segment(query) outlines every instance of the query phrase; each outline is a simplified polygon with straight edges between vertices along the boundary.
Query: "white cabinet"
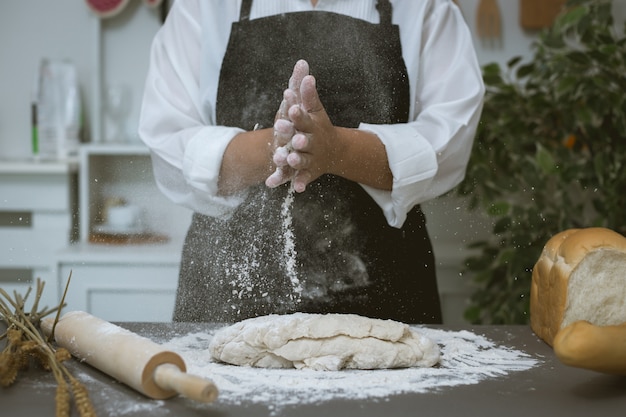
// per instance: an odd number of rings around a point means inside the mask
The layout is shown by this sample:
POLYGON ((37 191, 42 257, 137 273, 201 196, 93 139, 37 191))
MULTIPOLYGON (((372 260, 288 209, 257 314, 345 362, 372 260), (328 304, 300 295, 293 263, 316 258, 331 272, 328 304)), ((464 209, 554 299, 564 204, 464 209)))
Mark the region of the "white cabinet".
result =
MULTIPOLYGON (((56 283, 56 252, 68 246, 77 237, 76 197, 77 171, 77 160, 51 162, 21 161, 0 161, 0 286, 11 294, 14 290, 23 295, 30 286, 35 290, 36 279, 40 278, 47 283, 39 306, 53 307, 59 304, 60 298, 56 283)), ((33 300, 34 292, 29 299, 33 300)))
POLYGON ((71 279, 65 301, 67 305, 66 311, 79 310, 86 311, 107 321, 133 321, 166 322, 172 319, 180 259, 180 244, 108 245, 97 245, 80 243, 58 254, 59 291, 61 290, 71 272, 71 279))

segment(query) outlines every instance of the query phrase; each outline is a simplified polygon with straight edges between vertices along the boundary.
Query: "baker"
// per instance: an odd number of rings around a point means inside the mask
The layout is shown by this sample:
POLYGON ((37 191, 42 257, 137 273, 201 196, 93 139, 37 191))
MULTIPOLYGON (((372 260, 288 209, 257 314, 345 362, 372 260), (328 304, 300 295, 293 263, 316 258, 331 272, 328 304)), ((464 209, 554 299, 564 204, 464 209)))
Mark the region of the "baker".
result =
POLYGON ((440 323, 441 313, 433 253, 420 203, 444 194, 463 179, 481 109, 484 89, 470 34, 461 14, 451 0, 243 0, 237 1, 187 0, 174 3, 167 19, 153 41, 140 119, 139 136, 150 147, 156 181, 167 198, 194 211, 183 249, 174 320, 231 322, 272 313, 307 312, 351 313, 412 323, 440 323))

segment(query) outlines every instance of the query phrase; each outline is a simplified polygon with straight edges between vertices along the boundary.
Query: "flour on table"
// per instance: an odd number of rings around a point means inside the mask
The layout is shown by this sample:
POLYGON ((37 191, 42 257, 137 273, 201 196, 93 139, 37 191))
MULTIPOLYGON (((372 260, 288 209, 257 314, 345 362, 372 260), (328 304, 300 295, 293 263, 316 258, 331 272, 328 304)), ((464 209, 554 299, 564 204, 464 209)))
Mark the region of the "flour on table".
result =
POLYGON ((441 350, 441 358, 438 366, 427 368, 417 368, 366 370, 345 370, 333 372, 321 372, 312 370, 280 369, 270 369, 234 366, 216 362, 206 352, 215 332, 194 333, 174 338, 161 345, 180 354, 185 360, 188 372, 214 381, 220 392, 218 399, 214 405, 225 404, 259 404, 265 406, 274 414, 279 412, 281 408, 303 404, 312 404, 340 399, 349 400, 383 400, 394 395, 409 393, 417 394, 438 391, 457 386, 476 384, 486 380, 504 376, 510 373, 527 370, 538 364, 538 359, 518 350, 496 344, 485 337, 469 331, 451 331, 418 326, 409 327, 438 344, 441 350))
POLYGON ((209 347, 210 354, 216 360, 236 365, 270 368, 291 368, 320 370, 401 368, 417 366, 428 367, 435 365, 439 361, 440 355, 439 347, 431 340, 410 329, 408 325, 396 321, 375 319, 352 314, 317 314, 296 313, 284 315, 271 315, 247 319, 225 328, 216 333, 209 347))

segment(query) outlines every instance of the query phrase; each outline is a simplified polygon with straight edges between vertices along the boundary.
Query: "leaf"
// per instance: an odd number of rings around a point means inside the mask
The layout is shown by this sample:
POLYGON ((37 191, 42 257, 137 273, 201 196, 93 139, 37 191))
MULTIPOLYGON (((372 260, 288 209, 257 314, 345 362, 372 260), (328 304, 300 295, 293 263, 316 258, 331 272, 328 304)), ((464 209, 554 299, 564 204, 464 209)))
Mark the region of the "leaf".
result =
POLYGON ((506 64, 508 68, 512 68, 516 66, 522 59, 522 57, 520 56, 516 56, 512 58, 506 64))
POLYGON ((495 63, 491 63, 482 67, 483 72, 485 75, 492 76, 500 76, 502 72, 500 65, 501 64, 495 63))
POLYGON ((556 164, 551 154, 544 146, 538 145, 537 148, 535 159, 537 165, 543 173, 548 174, 553 174, 556 170, 556 164))
POLYGON ((519 67, 516 73, 516 75, 519 79, 524 78, 528 76, 533 72, 535 68, 534 64, 530 63, 530 64, 523 65, 519 67))
POLYGON ((605 168, 606 164, 604 155, 600 153, 597 153, 593 160, 593 164, 595 172, 598 182, 598 186, 601 187, 605 186, 604 179, 605 168))
POLYGON ((498 261, 505 264, 509 262, 514 259, 515 255, 515 251, 510 248, 508 248, 501 251, 498 261))
POLYGON ((586 106, 583 106, 576 109, 575 113, 577 120, 577 125, 586 125, 593 124, 594 120, 593 114, 593 110, 586 106))
POLYGON ((510 204, 504 201, 499 201, 501 202, 496 202, 490 205, 488 209, 488 214, 492 216, 500 216, 505 214, 509 212, 510 208, 510 204))
POLYGON ((501 234, 508 230, 510 227, 512 223, 512 219, 511 218, 507 216, 497 221, 493 228, 493 232, 496 234, 501 234))
POLYGON ((483 240, 478 240, 480 241, 475 241, 470 243, 467 247, 470 249, 476 249, 485 247, 487 244, 487 242, 483 240))
POLYGON ((555 26, 556 30, 562 30, 568 27, 579 23, 581 19, 588 15, 589 11, 589 6, 582 4, 581 5, 573 8, 558 17, 555 26))
POLYGON ((479 306, 473 306, 464 311, 464 316, 465 320, 472 324, 483 324, 480 320, 482 308, 479 306))
POLYGON ((504 83, 503 82, 500 65, 496 63, 492 63, 483 67, 483 80, 486 85, 497 86, 504 83))
POLYGON ((599 2, 596 6, 596 15, 599 22, 601 26, 607 28, 613 25, 613 21, 612 6, 611 2, 604 1, 606 2, 599 2))
POLYGON ((576 76, 572 75, 570 76, 566 76, 562 78, 557 82, 556 89, 557 95, 561 96, 569 93, 570 94, 577 90, 580 83, 579 79, 576 76))
POLYGON ((577 51, 573 51, 565 55, 566 58, 574 63, 579 64, 583 66, 585 66, 589 65, 590 61, 589 57, 586 52, 577 51))

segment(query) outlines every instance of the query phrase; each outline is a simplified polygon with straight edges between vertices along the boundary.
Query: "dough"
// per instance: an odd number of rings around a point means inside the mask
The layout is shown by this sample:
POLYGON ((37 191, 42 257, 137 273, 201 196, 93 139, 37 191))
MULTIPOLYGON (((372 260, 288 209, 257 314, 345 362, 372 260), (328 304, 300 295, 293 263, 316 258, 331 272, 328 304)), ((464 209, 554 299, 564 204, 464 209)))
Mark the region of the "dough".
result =
POLYGON ((271 315, 248 319, 217 331, 210 343, 209 350, 213 359, 235 365, 271 368, 291 368, 321 370, 400 368, 411 367, 430 367, 438 363, 441 351, 436 343, 414 331, 406 324, 390 320, 373 319, 353 314, 319 314, 295 313, 287 315, 271 315))

